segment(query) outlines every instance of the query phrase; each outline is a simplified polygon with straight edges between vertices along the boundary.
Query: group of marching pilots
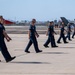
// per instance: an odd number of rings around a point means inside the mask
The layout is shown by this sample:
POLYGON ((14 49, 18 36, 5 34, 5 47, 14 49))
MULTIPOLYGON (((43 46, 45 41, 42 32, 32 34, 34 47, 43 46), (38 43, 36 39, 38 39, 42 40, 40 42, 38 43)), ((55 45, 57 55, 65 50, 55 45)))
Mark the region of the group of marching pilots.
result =
MULTIPOLYGON (((33 44, 35 49, 36 53, 42 52, 43 51, 39 49, 38 46, 37 38, 39 37, 38 32, 37 34, 35 23, 36 23, 36 19, 32 19, 31 24, 29 28, 29 42, 25 50, 26 53, 30 53, 29 49, 32 44, 33 44)), ((51 43, 51 47, 54 48, 58 47, 56 44, 54 34, 58 34, 54 31, 54 23, 55 22, 51 21, 49 23, 48 29, 46 35, 48 36, 47 40, 44 44, 43 46, 46 48, 50 47, 47 45, 50 43, 51 43)), ((63 21, 61 24, 60 31, 60 35, 58 40, 57 41, 58 44, 62 43, 60 41, 62 37, 64 43, 68 43, 67 41, 67 37, 69 41, 73 41, 71 39, 71 31, 72 33, 71 27, 72 27, 71 23, 68 23, 67 28, 68 29, 65 29, 65 25, 63 21), (65 30, 67 33, 66 37, 65 35, 65 30)), ((75 27, 73 24, 74 28, 74 32, 72 36, 72 38, 74 38, 75 32, 75 27)))
MULTIPOLYGON (((11 56, 9 53, 4 40, 5 37, 8 43, 11 39, 12 40, 7 34, 4 25, 3 27, 4 21, 4 20, 2 16, 0 16, 0 48, 1 52, 4 57, 6 61, 7 62, 11 61, 16 58, 16 56, 12 57, 11 56)), ((32 44, 34 45, 35 51, 37 53, 39 53, 43 51, 39 49, 37 39, 39 36, 38 32, 37 34, 35 23, 36 23, 36 19, 32 19, 31 24, 29 28, 29 34, 28 32, 29 36, 29 41, 25 49, 26 54, 27 53, 30 53, 29 49, 32 44)), ((51 47, 54 48, 58 47, 56 44, 54 34, 58 34, 54 31, 54 22, 52 21, 50 22, 49 23, 48 29, 46 34, 48 37, 47 41, 45 42, 43 46, 46 48, 50 47, 48 45, 51 41, 51 47)), ((69 24, 68 23, 67 30, 63 27, 65 27, 64 22, 62 22, 60 30, 60 35, 58 40, 57 43, 62 43, 60 42, 61 38, 63 38, 63 42, 65 43, 69 43, 66 41, 68 37, 68 40, 72 41, 71 40, 71 31, 72 33, 71 29, 71 25, 69 24), (67 31, 67 36, 65 37, 64 31, 67 31)), ((75 25, 74 28, 74 32, 72 36, 72 38, 74 38, 75 32, 75 25)))

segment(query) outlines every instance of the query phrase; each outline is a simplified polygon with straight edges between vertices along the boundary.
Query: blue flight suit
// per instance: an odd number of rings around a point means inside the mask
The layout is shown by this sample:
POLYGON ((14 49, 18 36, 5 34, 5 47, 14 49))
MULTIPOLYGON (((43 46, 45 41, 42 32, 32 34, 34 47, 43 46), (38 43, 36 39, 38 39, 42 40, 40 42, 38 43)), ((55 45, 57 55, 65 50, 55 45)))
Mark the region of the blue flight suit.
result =
POLYGON ((61 38, 63 38, 63 42, 66 43, 67 43, 66 40, 66 38, 64 34, 64 29, 65 31, 64 26, 62 26, 61 29, 60 36, 57 42, 58 43, 60 43, 61 38))
POLYGON ((48 31, 48 39, 44 45, 45 46, 47 46, 51 41, 51 47, 57 47, 55 42, 54 33, 55 33, 54 28, 53 26, 49 26, 48 31))
POLYGON ((75 32, 75 24, 73 25, 74 27, 74 31, 72 37, 73 38, 74 38, 75 32))
POLYGON ((0 23, 0 46, 1 52, 7 62, 12 59, 12 58, 9 53, 4 40, 3 30, 5 30, 4 26, 2 26, 4 25, 0 23))
POLYGON ((37 33, 36 30, 36 26, 33 26, 31 24, 29 29, 30 31, 30 37, 29 42, 25 50, 27 52, 30 47, 32 44, 33 42, 34 47, 36 52, 39 52, 40 51, 38 47, 38 43, 36 38, 35 33, 37 33))
POLYGON ((44 45, 46 47, 48 47, 48 45, 50 42, 50 37, 49 32, 50 34, 49 29, 50 31, 50 25, 48 28, 48 38, 44 45))
POLYGON ((51 47, 59 47, 57 46, 56 45, 54 35, 55 31, 54 30, 54 26, 50 26, 49 34, 51 43, 51 47))
POLYGON ((67 30, 68 28, 68 30, 67 34, 66 39, 68 38, 68 40, 71 40, 71 25, 68 25, 67 30))
POLYGON ((75 32, 74 30, 72 37, 73 38, 74 38, 75 32))

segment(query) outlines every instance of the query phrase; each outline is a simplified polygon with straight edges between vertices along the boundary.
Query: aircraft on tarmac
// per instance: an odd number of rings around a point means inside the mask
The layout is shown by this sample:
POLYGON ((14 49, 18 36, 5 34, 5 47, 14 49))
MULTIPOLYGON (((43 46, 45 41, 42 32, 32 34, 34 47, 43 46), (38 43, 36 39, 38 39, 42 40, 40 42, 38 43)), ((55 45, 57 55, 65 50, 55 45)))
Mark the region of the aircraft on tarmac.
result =
POLYGON ((68 20, 64 17, 60 17, 62 21, 62 23, 63 21, 66 27, 69 22, 71 25, 74 25, 74 21, 70 21, 68 20))

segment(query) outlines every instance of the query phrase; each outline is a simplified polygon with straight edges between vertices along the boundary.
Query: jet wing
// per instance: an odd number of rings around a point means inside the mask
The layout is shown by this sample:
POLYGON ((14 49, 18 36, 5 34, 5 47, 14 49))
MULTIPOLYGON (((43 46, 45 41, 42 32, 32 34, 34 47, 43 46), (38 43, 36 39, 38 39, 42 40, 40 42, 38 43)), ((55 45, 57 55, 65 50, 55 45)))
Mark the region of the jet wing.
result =
POLYGON ((64 17, 60 17, 62 21, 62 23, 63 21, 66 27, 69 22, 69 21, 64 17))

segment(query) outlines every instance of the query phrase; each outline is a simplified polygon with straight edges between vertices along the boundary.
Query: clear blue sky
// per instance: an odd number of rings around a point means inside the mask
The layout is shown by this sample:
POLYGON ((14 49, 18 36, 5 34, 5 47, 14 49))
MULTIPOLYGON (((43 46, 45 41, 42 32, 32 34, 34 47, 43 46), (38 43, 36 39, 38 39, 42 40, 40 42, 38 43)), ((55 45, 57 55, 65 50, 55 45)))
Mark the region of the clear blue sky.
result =
POLYGON ((62 16, 67 17, 65 18, 72 19, 72 21, 75 17, 75 0, 0 0, 0 15, 2 15, 5 17, 3 18, 14 20, 31 20, 32 18, 36 18, 38 20, 42 21, 47 20, 51 20, 58 19, 62 16))

